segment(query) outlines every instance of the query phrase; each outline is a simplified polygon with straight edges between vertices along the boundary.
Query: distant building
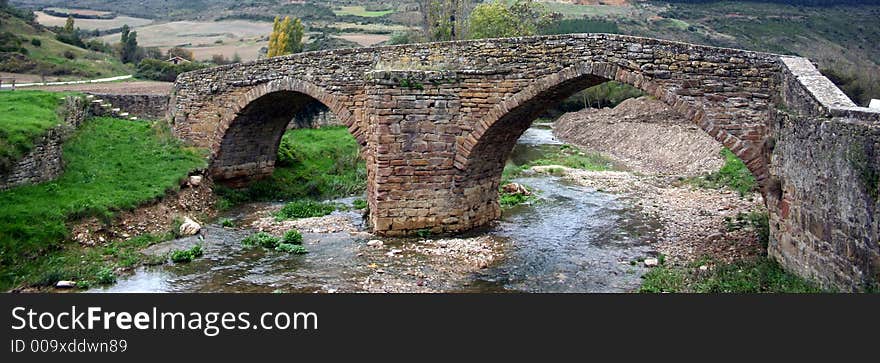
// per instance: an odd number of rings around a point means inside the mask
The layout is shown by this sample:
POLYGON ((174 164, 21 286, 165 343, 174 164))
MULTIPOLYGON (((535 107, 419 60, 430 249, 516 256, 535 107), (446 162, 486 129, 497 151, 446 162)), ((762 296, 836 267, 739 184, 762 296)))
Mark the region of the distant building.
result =
POLYGON ((870 101, 869 108, 880 109, 880 100, 876 99, 873 99, 870 101))
POLYGON ((177 65, 185 63, 190 63, 192 62, 188 60, 179 56, 175 56, 165 61, 177 65))

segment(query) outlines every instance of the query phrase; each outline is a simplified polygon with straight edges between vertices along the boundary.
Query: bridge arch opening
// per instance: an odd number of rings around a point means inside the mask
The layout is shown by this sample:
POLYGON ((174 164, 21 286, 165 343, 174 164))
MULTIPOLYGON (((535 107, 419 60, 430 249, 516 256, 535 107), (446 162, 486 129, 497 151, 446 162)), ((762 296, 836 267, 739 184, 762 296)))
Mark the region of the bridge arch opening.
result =
POLYGON ((233 187, 243 187, 255 181, 271 176, 275 168, 280 144, 288 128, 300 128, 305 125, 300 116, 306 113, 329 110, 343 125, 350 126, 349 113, 339 114, 333 99, 320 92, 314 96, 301 89, 290 89, 274 86, 245 98, 244 104, 227 123, 213 158, 210 170, 213 179, 225 185, 233 187))
MULTIPOLYGON (((668 89, 646 77, 626 71, 622 71, 613 66, 590 64, 565 69, 561 72, 536 81, 532 86, 518 93, 499 104, 480 121, 461 149, 456 161, 456 166, 462 173, 462 180, 473 180, 480 191, 480 200, 473 200, 473 208, 488 211, 497 219, 500 215, 500 207, 498 203, 498 191, 505 166, 519 139, 546 110, 556 107, 569 97, 582 90, 611 81, 615 81, 630 85, 666 103, 675 113, 693 122, 712 137, 743 160, 762 188, 767 172, 763 151, 763 135, 758 135, 758 143, 738 139, 714 123, 706 106, 698 102, 691 102, 677 95, 674 89, 668 89)), ((749 120, 742 123, 754 122, 749 120)))

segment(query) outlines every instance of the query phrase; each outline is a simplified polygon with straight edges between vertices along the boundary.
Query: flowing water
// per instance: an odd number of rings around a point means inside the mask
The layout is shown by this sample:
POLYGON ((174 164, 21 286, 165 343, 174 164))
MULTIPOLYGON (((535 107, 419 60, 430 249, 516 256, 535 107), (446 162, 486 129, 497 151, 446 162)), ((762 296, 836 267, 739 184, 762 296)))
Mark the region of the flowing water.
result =
MULTIPOLYGON (((370 288, 379 280, 394 286, 379 291, 518 292, 625 292, 637 289, 645 269, 634 261, 657 254, 651 248, 658 225, 613 195, 566 183, 556 176, 534 175, 513 180, 538 190, 539 201, 505 210, 502 220, 490 227, 465 234, 461 238, 488 237, 498 245, 498 257, 488 265, 475 268, 449 266, 449 260, 437 259, 406 247, 419 244, 415 239, 384 239, 387 248, 378 250, 364 246, 372 237, 365 233, 303 233, 308 254, 299 256, 241 247, 240 241, 255 231, 247 229, 232 229, 214 225, 205 226, 201 235, 158 244, 148 249, 147 254, 161 254, 199 244, 204 248, 205 256, 187 264, 171 264, 141 268, 102 292, 349 292, 378 291, 370 288), (390 257, 384 253, 393 247, 407 251, 390 257)), ((525 133, 512 154, 510 164, 522 165, 558 148, 562 143, 554 139, 548 125, 537 125, 525 133)), ((262 211, 279 206, 262 203, 242 206, 222 216, 235 220, 238 225, 246 225, 262 211)), ((338 211, 333 214, 349 219, 358 228, 363 229, 363 217, 356 211, 338 211)), ((351 206, 354 197, 337 201, 351 206)))

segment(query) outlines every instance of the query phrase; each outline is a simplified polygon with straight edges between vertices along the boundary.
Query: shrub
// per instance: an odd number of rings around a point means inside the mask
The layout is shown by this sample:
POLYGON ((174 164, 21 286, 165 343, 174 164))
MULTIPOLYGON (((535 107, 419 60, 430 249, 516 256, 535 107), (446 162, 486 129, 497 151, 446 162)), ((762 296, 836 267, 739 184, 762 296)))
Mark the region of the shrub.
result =
POLYGON ((281 243, 274 249, 279 252, 283 252, 291 254, 304 254, 308 253, 307 249, 304 246, 300 245, 285 243, 281 243))
POLYGON ((334 205, 308 200, 298 200, 287 204, 278 212, 275 215, 278 220, 294 219, 327 216, 336 209, 334 205))
POLYGON ((36 47, 41 47, 42 45, 42 43, 40 39, 34 38, 31 40, 31 44, 36 47))
POLYGON ((202 246, 196 245, 190 249, 184 250, 176 250, 171 253, 171 260, 176 263, 188 263, 192 261, 196 258, 203 256, 202 246))
POLYGON ((368 205, 366 201, 361 199, 358 199, 353 202, 353 207, 356 209, 365 209, 369 206, 368 205))
POLYGON ((280 239, 269 234, 265 232, 260 232, 250 236, 246 238, 241 242, 243 246, 248 247, 256 247, 273 248, 277 247, 280 242, 280 239))
POLYGON ((96 283, 103 285, 113 284, 118 280, 115 274, 112 269, 108 268, 101 268, 96 274, 95 279, 96 283))
POLYGON ((67 51, 64 51, 63 56, 67 59, 72 60, 76 59, 76 54, 73 52, 69 50, 65 50, 67 51))
POLYGON ((207 67, 206 65, 197 62, 183 63, 176 65, 175 64, 155 59, 144 59, 138 64, 135 76, 139 78, 153 80, 171 82, 175 81, 179 74, 200 69, 207 67))
POLYGON ((298 245, 302 245, 303 241, 303 238, 300 232, 294 229, 294 230, 287 231, 283 237, 283 242, 286 244, 298 245))
POLYGON ((234 221, 228 218, 226 218, 221 221, 221 226, 227 228, 231 228, 235 226, 234 221))

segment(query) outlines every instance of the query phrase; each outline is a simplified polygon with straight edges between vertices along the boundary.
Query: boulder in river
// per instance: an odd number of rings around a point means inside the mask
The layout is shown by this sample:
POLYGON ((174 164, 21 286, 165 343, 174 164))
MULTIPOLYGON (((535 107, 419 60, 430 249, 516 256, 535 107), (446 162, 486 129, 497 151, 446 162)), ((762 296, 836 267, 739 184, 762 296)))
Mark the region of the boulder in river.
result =
POLYGON ((191 236, 195 235, 200 232, 201 226, 196 222, 189 217, 185 217, 184 221, 181 225, 179 229, 179 234, 182 236, 191 236))

